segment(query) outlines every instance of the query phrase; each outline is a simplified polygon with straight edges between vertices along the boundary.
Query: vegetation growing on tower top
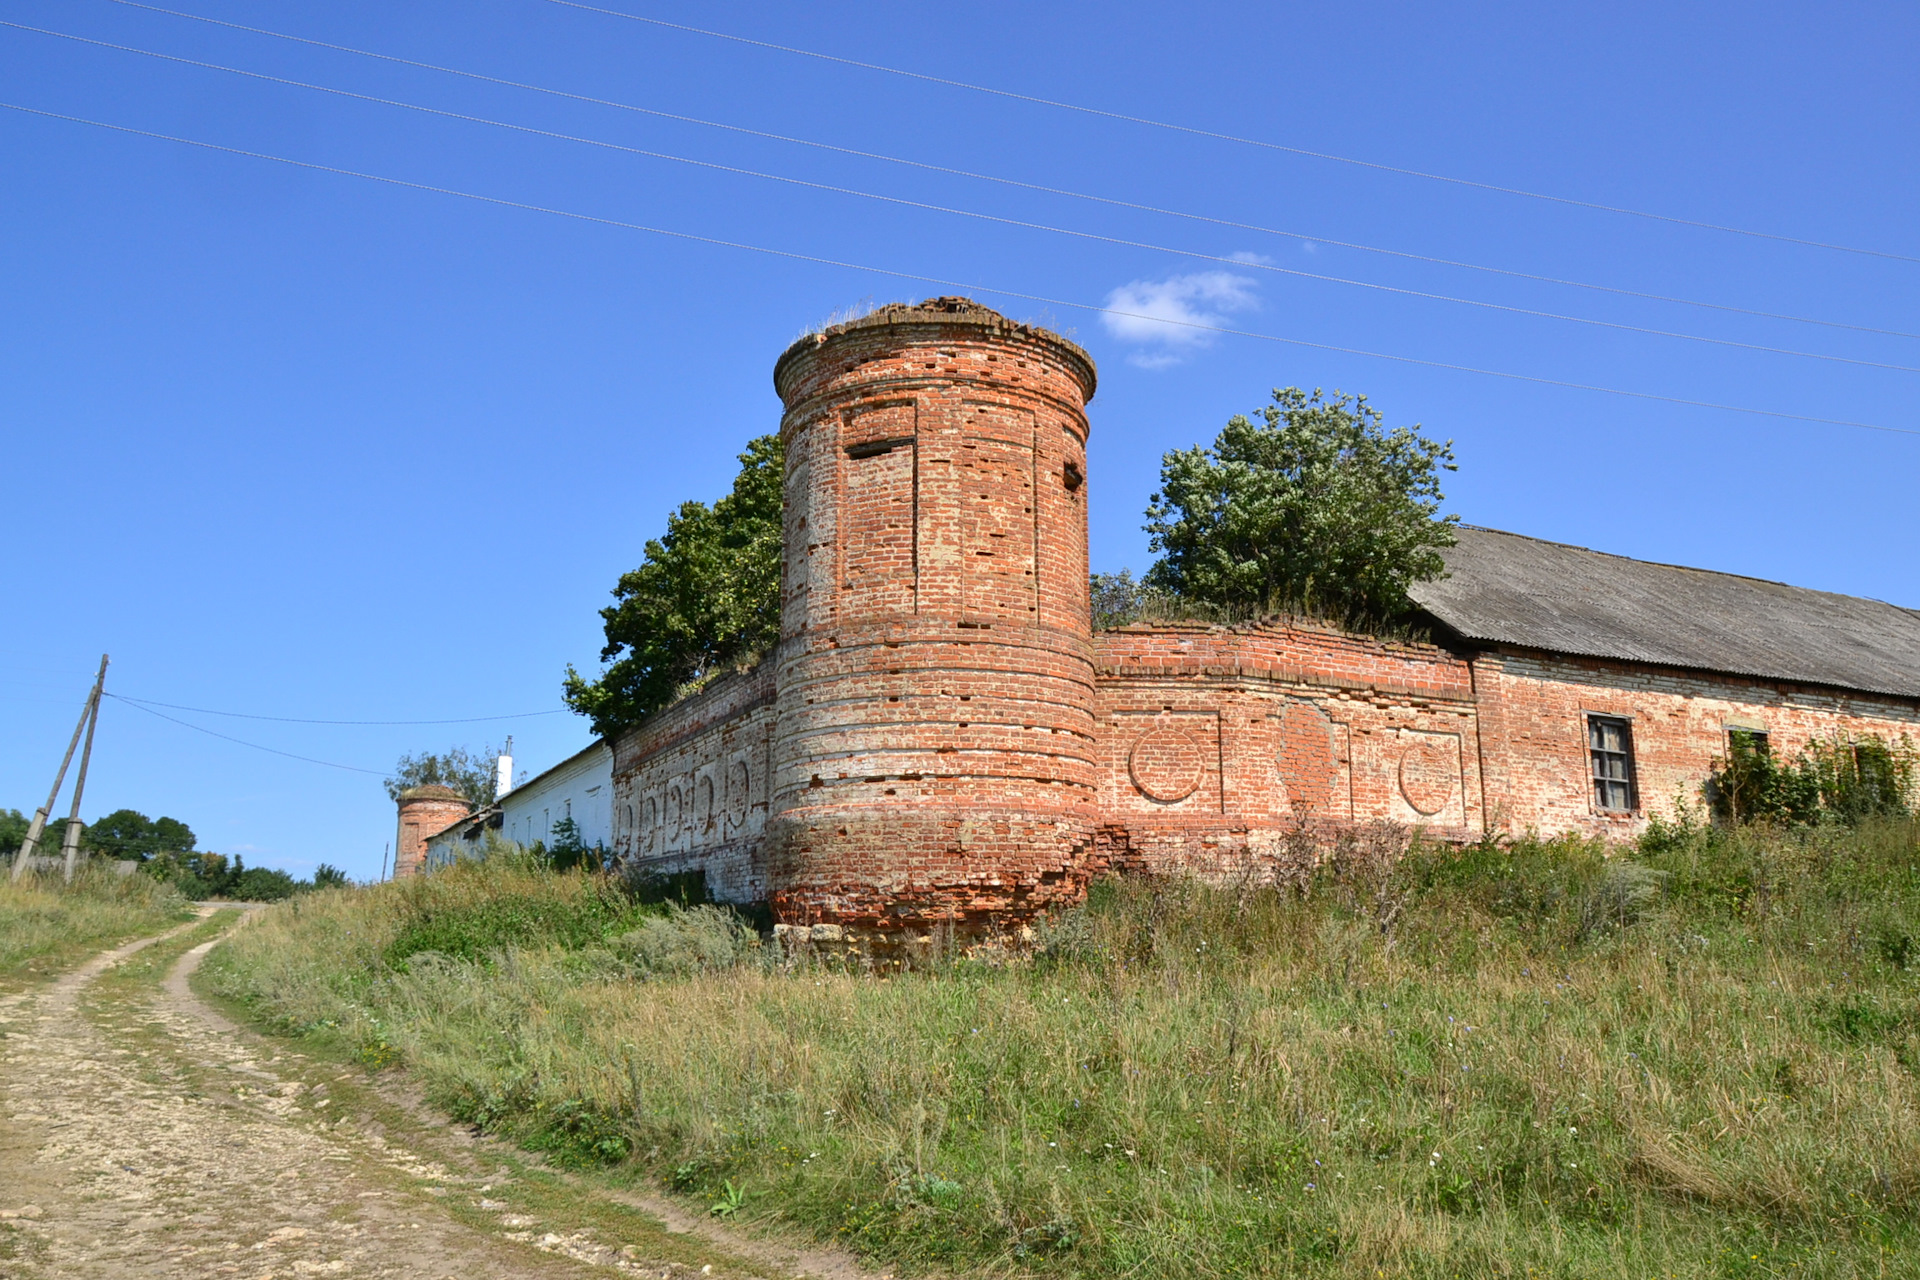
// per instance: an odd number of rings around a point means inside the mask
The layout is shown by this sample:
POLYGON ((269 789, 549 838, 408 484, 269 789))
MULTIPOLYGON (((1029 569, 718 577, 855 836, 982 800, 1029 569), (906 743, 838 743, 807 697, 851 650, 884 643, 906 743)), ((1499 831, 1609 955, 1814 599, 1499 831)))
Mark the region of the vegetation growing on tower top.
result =
POLYGON ((1440 472, 1455 470, 1451 442, 1438 443, 1422 435, 1418 426, 1389 429, 1365 397, 1290 387, 1273 391, 1274 403, 1259 410, 1259 422, 1242 414, 1231 418, 1212 446, 1170 451, 1163 458, 1160 490, 1151 496, 1145 527, 1160 558, 1142 580, 1145 586, 1200 605, 1232 611, 1295 610, 1369 627, 1400 618, 1410 610, 1409 586, 1445 575, 1441 550, 1453 544, 1457 515, 1441 515, 1440 472))

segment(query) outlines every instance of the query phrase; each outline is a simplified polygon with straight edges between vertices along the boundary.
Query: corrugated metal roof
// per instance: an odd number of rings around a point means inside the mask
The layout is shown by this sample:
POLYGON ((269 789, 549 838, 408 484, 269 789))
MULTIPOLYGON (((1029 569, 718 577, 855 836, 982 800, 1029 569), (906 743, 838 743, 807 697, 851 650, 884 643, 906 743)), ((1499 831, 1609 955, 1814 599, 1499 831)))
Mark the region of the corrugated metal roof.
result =
POLYGON ((1445 553, 1450 577, 1416 585, 1410 593, 1422 608, 1462 638, 1549 651, 1830 686, 1920 698, 1920 612, 1876 601, 1717 572, 1648 562, 1493 530, 1461 527, 1458 544, 1445 553))

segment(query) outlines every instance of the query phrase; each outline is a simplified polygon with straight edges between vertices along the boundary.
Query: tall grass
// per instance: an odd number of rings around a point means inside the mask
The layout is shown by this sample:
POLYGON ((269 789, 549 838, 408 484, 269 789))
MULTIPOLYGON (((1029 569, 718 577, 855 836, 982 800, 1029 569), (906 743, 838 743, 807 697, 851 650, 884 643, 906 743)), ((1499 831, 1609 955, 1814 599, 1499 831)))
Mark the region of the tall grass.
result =
POLYGON ((57 969, 92 950, 151 932, 188 917, 189 904, 175 889, 138 873, 123 877, 97 865, 86 865, 69 886, 56 875, 35 874, 13 883, 6 859, 0 859, 0 979, 17 979, 57 969))
POLYGON ((397 966, 385 958, 424 908, 534 894, 569 903, 609 891, 592 880, 480 865, 415 884, 313 895, 270 916, 213 957, 214 981, 282 1025, 339 1036, 374 1060, 403 1059, 444 1107, 566 1159, 623 1165, 703 1196, 744 1187, 743 1215, 778 1219, 889 1261, 1069 1275, 1629 1276, 1914 1274, 1920 1245, 1920 830, 1905 821, 1791 833, 1668 826, 1630 853, 1569 840, 1414 852, 1397 863, 1346 857, 1294 891, 1118 881, 1048 927, 1031 961, 995 966, 953 958, 914 973, 779 962, 719 913, 635 908, 679 961, 648 963, 628 918, 608 922, 594 941, 527 934, 483 956, 415 951, 397 966))

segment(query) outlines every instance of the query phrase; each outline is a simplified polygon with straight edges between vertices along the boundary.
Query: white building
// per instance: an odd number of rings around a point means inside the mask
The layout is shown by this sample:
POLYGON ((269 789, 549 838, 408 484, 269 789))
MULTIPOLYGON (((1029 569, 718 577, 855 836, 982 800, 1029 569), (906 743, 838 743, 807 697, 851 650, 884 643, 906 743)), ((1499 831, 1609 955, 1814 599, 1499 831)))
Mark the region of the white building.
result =
POLYGON ((488 829, 523 847, 554 845, 556 827, 571 819, 578 839, 585 848, 611 848, 613 841, 612 752, 604 741, 595 741, 592 745, 516 787, 489 806, 427 839, 426 865, 439 866, 477 851, 488 829))

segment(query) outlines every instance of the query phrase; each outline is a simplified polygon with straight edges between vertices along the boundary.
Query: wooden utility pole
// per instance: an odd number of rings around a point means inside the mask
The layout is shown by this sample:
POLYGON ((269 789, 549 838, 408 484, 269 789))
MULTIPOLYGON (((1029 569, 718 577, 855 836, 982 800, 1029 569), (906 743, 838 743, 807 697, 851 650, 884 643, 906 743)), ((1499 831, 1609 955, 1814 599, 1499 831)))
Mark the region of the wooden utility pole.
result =
POLYGON ((102 695, 105 668, 103 654, 103 666, 92 697, 89 718, 72 800, 69 818, 63 831, 62 850, 64 883, 71 884, 80 854, 80 843, 83 827, 79 816, 102 695))
MULTIPOLYGON (((30 866, 49 816, 56 801, 70 763, 83 733, 95 716, 109 657, 103 653, 94 688, 88 697, 46 802, 35 814, 26 837, 15 858, 11 878, 18 882, 30 866)), ((92 740, 89 733, 89 749, 92 740)))

